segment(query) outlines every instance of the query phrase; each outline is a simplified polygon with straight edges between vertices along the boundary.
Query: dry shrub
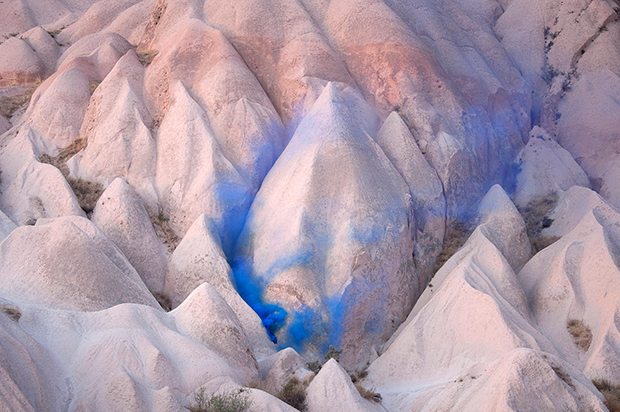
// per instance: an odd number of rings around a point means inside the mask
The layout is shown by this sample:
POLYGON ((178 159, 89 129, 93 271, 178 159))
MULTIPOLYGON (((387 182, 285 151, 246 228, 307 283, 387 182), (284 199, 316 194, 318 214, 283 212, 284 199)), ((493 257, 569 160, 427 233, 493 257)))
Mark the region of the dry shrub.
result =
POLYGON ((101 83, 101 81, 97 80, 91 80, 89 83, 89 90, 91 95, 93 95, 93 94, 97 88, 101 83))
POLYGON ((556 375, 571 387, 574 388, 574 385, 570 376, 561 366, 556 365, 552 365, 552 368, 556 375))
POLYGON ((200 388, 194 395, 194 401, 186 408, 191 412, 246 412, 252 404, 252 402, 247 393, 243 389, 218 395, 207 396, 204 388, 200 388))
POLYGON ((327 361, 331 359, 336 359, 334 360, 339 361, 340 356, 343 351, 342 349, 338 350, 337 350, 331 345, 330 344, 328 352, 324 355, 324 359, 327 361))
POLYGON ((17 110, 29 103, 32 96, 38 85, 38 84, 27 87, 22 93, 5 96, 0 97, 0 114, 1 114, 8 119, 12 117, 17 110))
POLYGON ((6 305, 2 305, 0 308, 2 311, 4 313, 12 319, 13 321, 18 322, 21 317, 21 312, 17 307, 13 306, 6 305))
POLYGON ((151 292, 160 305, 166 312, 170 312, 172 309, 172 305, 171 301, 168 296, 162 293, 156 292, 151 292))
POLYGON ((297 377, 293 376, 288 381, 284 386, 277 396, 279 399, 293 407, 302 412, 306 410, 306 390, 304 386, 297 377))
POLYGON ((543 249, 554 243, 559 239, 558 237, 544 236, 541 235, 543 229, 550 227, 554 221, 548 217, 556 206, 559 199, 557 193, 551 193, 547 195, 533 200, 526 206, 518 209, 524 219, 533 254, 534 255, 543 249))
POLYGON ((151 50, 146 50, 148 51, 143 51, 137 52, 138 59, 143 66, 146 66, 150 65, 153 60, 157 55, 159 51, 151 50))
POLYGON ((574 339, 574 343, 582 350, 587 351, 591 344, 593 336, 591 331, 589 327, 584 324, 581 320, 573 319, 567 321, 567 326, 568 332, 572 335, 574 339))
POLYGON ((595 380, 591 381, 606 399, 605 405, 609 410, 611 412, 620 412, 620 386, 611 384, 611 382, 604 380, 595 380))
POLYGON ((169 217, 164 214, 160 212, 157 216, 151 215, 151 219, 152 223, 157 235, 168 249, 172 253, 180 241, 179 237, 175 233, 170 222, 169 217))
POLYGON ((460 249, 465 243, 473 231, 471 227, 462 221, 455 221, 450 226, 447 231, 444 241, 443 249, 436 259, 435 268, 435 273, 460 249))
POLYGON ((377 393, 373 390, 369 390, 364 387, 360 384, 359 383, 355 385, 355 386, 362 397, 370 401, 377 402, 375 403, 380 403, 382 400, 382 396, 378 393, 377 393))
POLYGON ((67 177, 67 181, 74 192, 81 208, 87 213, 91 213, 94 209, 97 202, 103 191, 103 186, 97 182, 88 181, 78 178, 67 177))
POLYGON ((69 177, 69 171, 66 162, 72 157, 87 146, 87 139, 82 137, 78 137, 71 142, 68 146, 60 150, 57 156, 53 157, 45 153, 38 158, 40 162, 52 165, 59 169, 66 179, 75 194, 81 208, 87 213, 92 212, 99 198, 103 192, 103 186, 99 183, 85 180, 78 178, 69 177))
POLYGON ((53 157, 47 154, 44 154, 39 157, 39 162, 50 164, 54 166, 60 170, 66 178, 68 176, 69 172, 66 162, 72 157, 87 146, 87 142, 86 138, 78 137, 71 142, 68 146, 64 148, 59 151, 58 155, 53 157))

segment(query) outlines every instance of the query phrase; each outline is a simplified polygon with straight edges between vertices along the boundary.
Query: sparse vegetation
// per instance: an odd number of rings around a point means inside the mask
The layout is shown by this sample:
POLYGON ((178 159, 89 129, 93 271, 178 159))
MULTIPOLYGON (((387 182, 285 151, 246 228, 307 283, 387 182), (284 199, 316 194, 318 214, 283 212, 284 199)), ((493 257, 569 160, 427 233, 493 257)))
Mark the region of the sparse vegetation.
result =
POLYGON ((151 215, 151 220, 153 224, 155 231, 158 236, 166 246, 171 253, 174 250, 180 241, 178 237, 175 233, 171 225, 169 216, 165 215, 162 211, 157 215, 151 215))
POLYGON ((593 336, 590 328, 586 325, 580 320, 574 319, 570 319, 567 323, 567 328, 568 332, 572 335, 574 339, 574 343, 582 350, 587 351, 591 344, 593 336))
POLYGON ((376 402, 377 403, 381 403, 382 399, 382 396, 378 393, 377 393, 373 390, 369 390, 364 387, 360 384, 359 383, 355 385, 355 386, 358 391, 362 397, 370 401, 376 402))
POLYGON ((89 90, 91 95, 93 95, 98 86, 102 83, 101 82, 100 80, 91 80, 89 83, 89 90))
POLYGON ((322 366, 322 362, 319 360, 314 360, 316 361, 308 362, 306 364, 307 369, 315 373, 316 374, 321 370, 322 366))
POLYGON ((46 163, 56 167, 62 172, 66 178, 69 174, 69 170, 66 164, 67 161, 81 150, 85 148, 87 144, 86 138, 78 137, 71 142, 68 146, 60 150, 59 151, 58 155, 53 157, 47 154, 44 154, 39 157, 39 161, 42 163, 46 163))
POLYGON ((186 408, 191 412, 245 412, 251 407, 252 403, 247 393, 242 389, 218 395, 207 396, 205 392, 205 388, 200 388, 194 395, 194 401, 186 408))
POLYGON ((71 142, 68 146, 60 150, 57 156, 53 157, 45 153, 39 157, 39 162, 49 164, 59 169, 62 173, 75 194, 81 208, 87 213, 92 212, 99 198, 103 192, 103 186, 99 183, 71 177, 69 175, 69 170, 65 162, 87 146, 87 142, 86 138, 78 137, 71 142))
POLYGON ((572 388, 574 388, 574 384, 573 384, 571 376, 560 366, 558 365, 552 365, 552 368, 556 375, 568 385, 572 388))
POLYGON ((609 410, 611 412, 620 412, 620 385, 612 385, 610 381, 596 379, 592 381, 595 386, 601 393, 606 399, 605 405, 609 410))
POLYGON ((158 52, 153 50, 147 50, 149 51, 140 52, 136 51, 138 58, 138 59, 142 65, 146 67, 152 63, 153 59, 157 56, 158 52))
POLYGON ((465 243, 473 231, 465 222, 457 221, 452 223, 447 232, 444 241, 443 249, 436 259, 435 268, 435 273, 460 249, 465 243))
POLYGON ((366 369, 363 370, 358 372, 356 372, 350 373, 351 382, 356 383, 360 380, 365 379, 363 378, 367 377, 368 373, 366 369))
POLYGON ((339 358, 342 352, 342 348, 341 350, 336 350, 331 344, 328 351, 324 357, 325 360, 327 361, 331 359, 336 359, 334 360, 339 361, 339 358))
POLYGON ((166 312, 170 312, 172 309, 172 305, 171 301, 168 296, 162 293, 156 292, 151 292, 160 305, 166 312))
POLYGON ((533 254, 534 255, 555 242, 560 238, 553 236, 541 236, 542 230, 551 226, 553 219, 549 218, 549 215, 556 206, 558 201, 558 196, 555 192, 529 202, 527 206, 518 209, 524 219, 533 254))
POLYGON ((306 410, 306 389, 296 376, 291 377, 278 394, 277 397, 284 402, 302 412, 306 410))
POLYGON ((21 312, 17 307, 13 306, 6 305, 2 305, 0 308, 4 314, 5 314, 10 317, 13 321, 18 322, 21 317, 21 312))
POLYGON ((30 102, 32 96, 38 85, 38 84, 27 87, 22 93, 5 96, 0 97, 0 114, 8 119, 9 119, 22 107, 30 102))
POLYGON ((74 192, 80 206, 86 213, 90 213, 93 211, 96 204, 103 191, 103 186, 99 183, 85 180, 78 178, 67 177, 67 181, 74 192))

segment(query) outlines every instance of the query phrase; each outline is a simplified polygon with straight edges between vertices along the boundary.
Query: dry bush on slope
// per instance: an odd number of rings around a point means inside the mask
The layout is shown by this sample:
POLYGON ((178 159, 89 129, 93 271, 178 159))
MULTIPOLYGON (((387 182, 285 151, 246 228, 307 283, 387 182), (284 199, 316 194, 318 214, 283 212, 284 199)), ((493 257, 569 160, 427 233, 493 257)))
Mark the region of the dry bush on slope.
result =
POLYGON ((620 412, 620 386, 616 385, 612 385, 609 381, 605 380, 596 380, 595 378, 592 382, 605 398, 606 400, 605 404, 610 412, 620 412))
POLYGON ((1 311, 12 319, 13 321, 18 322, 21 317, 21 312, 17 307, 6 305, 2 305, 0 308, 1 311))
POLYGON ((22 93, 21 93, 4 96, 0 97, 0 114, 8 119, 12 117, 18 109, 29 103, 34 92, 38 86, 38 84, 27 87, 22 93))
POLYGON ((291 377, 278 394, 277 397, 284 402, 302 412, 306 410, 306 389, 304 385, 296 376, 291 377))
POLYGON ((245 412, 251 407, 252 403, 247 394, 243 389, 226 393, 219 395, 213 395, 209 397, 205 394, 205 388, 200 388, 194 395, 194 401, 186 408, 191 412, 245 412))
POLYGON ((554 243, 559 239, 558 237, 542 236, 542 230, 550 226, 554 221, 548 217, 556 206, 559 199, 557 193, 551 193, 547 195, 533 200, 526 206, 518 209, 525 221, 527 233, 530 241, 533 256, 548 246, 554 243))
POLYGON ((448 229, 444 242, 443 249, 436 259, 434 272, 436 273, 459 249, 463 246, 473 231, 471 226, 461 221, 457 221, 452 223, 448 229))
POLYGON ((585 325, 582 321, 575 319, 570 319, 567 323, 567 329, 569 333, 573 336, 575 344, 582 350, 587 351, 591 344, 593 336, 591 331, 589 327, 585 325))
POLYGON ((60 150, 57 156, 53 157, 45 153, 39 157, 39 162, 49 164, 59 169, 64 176, 75 194, 81 208, 87 213, 92 212, 99 198, 103 192, 103 186, 99 183, 85 180, 78 178, 69 177, 69 170, 66 164, 67 161, 81 150, 85 148, 87 144, 86 138, 78 137, 71 142, 68 146, 60 150))

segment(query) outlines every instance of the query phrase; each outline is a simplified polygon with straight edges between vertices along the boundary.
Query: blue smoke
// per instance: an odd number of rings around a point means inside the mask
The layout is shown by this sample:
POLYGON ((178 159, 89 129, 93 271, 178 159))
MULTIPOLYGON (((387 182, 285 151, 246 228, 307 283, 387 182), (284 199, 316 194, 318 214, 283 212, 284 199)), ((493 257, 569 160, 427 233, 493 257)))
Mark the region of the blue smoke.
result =
POLYGON ((239 294, 242 298, 259 316, 265 328, 270 339, 277 344, 276 332, 284 326, 287 317, 287 313, 280 305, 264 303, 262 297, 262 288, 257 279, 251 275, 251 270, 245 259, 236 259, 231 267, 236 287, 239 294))

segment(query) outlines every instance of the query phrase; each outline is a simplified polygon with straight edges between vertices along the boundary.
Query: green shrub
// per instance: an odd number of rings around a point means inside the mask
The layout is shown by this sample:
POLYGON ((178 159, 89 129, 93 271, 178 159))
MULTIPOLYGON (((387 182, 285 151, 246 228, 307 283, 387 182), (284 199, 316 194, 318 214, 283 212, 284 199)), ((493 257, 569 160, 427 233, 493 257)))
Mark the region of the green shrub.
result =
POLYGON ((284 402, 300 411, 306 411, 306 390, 304 386, 297 377, 293 376, 289 380, 284 386, 277 396, 281 400, 284 402))
POLYGON ((322 362, 319 360, 314 360, 316 361, 308 362, 306 364, 307 369, 315 373, 316 374, 321 370, 322 366, 322 362))
POLYGON ((225 393, 218 395, 207 396, 205 392, 205 388, 200 388, 194 395, 194 401, 186 408, 191 412, 246 412, 250 407, 252 403, 247 393, 242 389, 225 393))
POLYGON ((336 350, 331 344, 329 348, 329 349, 324 358, 327 361, 333 358, 334 359, 339 362, 339 358, 342 352, 342 348, 341 350, 336 350))

